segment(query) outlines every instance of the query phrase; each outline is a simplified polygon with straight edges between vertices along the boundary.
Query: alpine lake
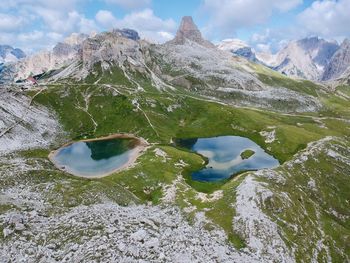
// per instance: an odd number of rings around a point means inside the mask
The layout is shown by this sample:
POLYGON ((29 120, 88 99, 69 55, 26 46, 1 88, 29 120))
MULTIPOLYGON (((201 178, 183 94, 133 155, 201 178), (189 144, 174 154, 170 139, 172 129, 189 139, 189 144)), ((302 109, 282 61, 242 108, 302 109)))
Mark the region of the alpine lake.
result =
POLYGON ((135 137, 131 137, 123 135, 115 135, 98 139, 78 141, 63 146, 57 150, 50 153, 49 158, 56 166, 59 169, 76 176, 90 178, 96 178, 103 177, 127 168, 134 163, 137 158, 146 146, 146 143, 142 140, 135 137))
MULTIPOLYGON (((76 176, 88 178, 98 178, 110 175, 127 168, 133 164, 146 147, 147 143, 144 140, 131 136, 120 134, 97 139, 79 141, 70 143, 63 146, 57 150, 50 153, 49 158, 55 165, 59 169, 76 176)), ((183 148, 201 155, 206 161, 206 166, 202 169, 195 171, 191 173, 191 179, 195 181, 206 182, 216 182, 226 180, 242 172, 276 167, 279 165, 279 161, 264 151, 261 147, 251 140, 247 138, 238 136, 218 136, 220 137, 184 139, 176 139, 174 143, 176 147, 183 148)))
POLYGON ((251 140, 247 138, 238 136, 219 136, 221 137, 182 139, 176 139, 175 144, 177 147, 184 148, 202 155, 207 161, 206 167, 198 171, 192 172, 191 177, 193 181, 210 182, 214 182, 229 179, 233 176, 246 171, 253 171, 268 168, 273 168, 279 166, 279 161, 264 151, 261 147, 251 140))

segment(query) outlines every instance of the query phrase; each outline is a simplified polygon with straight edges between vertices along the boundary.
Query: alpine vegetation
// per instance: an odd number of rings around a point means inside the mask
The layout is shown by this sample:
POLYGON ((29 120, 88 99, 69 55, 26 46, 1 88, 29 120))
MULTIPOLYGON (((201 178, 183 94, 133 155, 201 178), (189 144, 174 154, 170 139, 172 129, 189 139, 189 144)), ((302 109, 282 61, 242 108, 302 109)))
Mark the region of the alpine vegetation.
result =
MULTIPOLYGON (((234 33, 243 21, 239 20, 239 6, 221 1, 203 1, 201 12, 207 13, 208 25, 199 17, 200 28, 190 16, 183 17, 176 32, 174 20, 157 17, 148 6, 152 1, 106 1, 105 5, 119 5, 126 16, 118 20, 110 11, 100 10, 94 18, 72 10, 63 22, 68 9, 78 7, 71 2, 58 7, 52 0, 40 7, 28 0, 35 10, 25 4, 17 9, 10 4, 11 14, 0 20, 0 42, 14 36, 26 52, 6 45, 0 46, 0 262, 350 262, 350 47, 345 36, 340 43, 324 36, 300 36, 300 40, 292 40, 276 51, 264 50, 251 39, 239 40, 234 33), (52 28, 45 38, 38 32, 30 38, 34 45, 36 37, 47 44, 44 49, 21 45, 30 37, 12 28, 12 33, 2 31, 2 22, 31 10, 39 29, 52 28), (226 6, 237 28, 226 27, 225 13, 213 20, 214 13, 226 6), (214 36, 224 36, 229 31, 233 37, 218 43, 214 36), (41 16, 41 11, 47 12, 40 23, 34 16, 41 16), (48 17, 50 11, 57 21, 53 23, 48 17)), ((319 1, 303 10, 311 12, 326 1, 319 1)), ((270 8, 276 12, 290 12, 278 4, 270 8)), ((151 5, 158 6, 159 2, 154 0, 151 5)))

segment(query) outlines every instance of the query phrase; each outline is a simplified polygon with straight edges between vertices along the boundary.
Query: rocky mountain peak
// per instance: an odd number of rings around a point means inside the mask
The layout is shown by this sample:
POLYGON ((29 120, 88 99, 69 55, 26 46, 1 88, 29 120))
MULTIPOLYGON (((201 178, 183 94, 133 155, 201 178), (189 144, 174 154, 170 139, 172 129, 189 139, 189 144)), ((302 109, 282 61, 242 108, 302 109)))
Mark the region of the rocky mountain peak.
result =
POLYGON ((125 28, 123 29, 113 29, 113 31, 111 31, 119 36, 127 38, 135 41, 140 40, 140 36, 139 36, 138 32, 132 29, 125 28))
POLYGON ((335 52, 326 68, 322 79, 325 80, 329 80, 338 78, 346 71, 350 68, 350 41, 349 39, 345 39, 342 43, 339 49, 335 52))
POLYGON ((189 40, 196 43, 206 47, 211 47, 209 48, 215 47, 213 44, 203 38, 201 33, 200 31, 194 22, 191 16, 184 16, 182 19, 180 26, 174 39, 170 42, 174 44, 182 45, 187 41, 185 40, 189 40))
POLYGON ((178 32, 178 34, 183 34, 184 36, 189 38, 194 37, 202 37, 200 32, 198 28, 195 24, 191 16, 184 16, 182 19, 178 32))
POLYGON ((345 38, 341 45, 341 48, 349 48, 350 46, 350 39, 346 38, 346 40, 345 38))

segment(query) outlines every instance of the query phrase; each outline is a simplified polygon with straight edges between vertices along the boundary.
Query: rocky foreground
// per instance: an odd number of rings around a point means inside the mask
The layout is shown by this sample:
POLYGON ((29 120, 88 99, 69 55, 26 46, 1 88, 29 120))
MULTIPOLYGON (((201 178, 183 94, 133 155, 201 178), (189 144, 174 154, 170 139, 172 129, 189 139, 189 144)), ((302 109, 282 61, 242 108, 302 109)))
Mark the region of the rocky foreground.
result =
POLYGON ((134 31, 113 31, 91 36, 78 36, 58 45, 54 50, 20 62, 6 72, 10 78, 24 78, 35 69, 37 74, 47 76, 39 81, 39 85, 22 92, 29 86, 9 85, 0 87, 0 229, 0 262, 270 262, 350 262, 349 194, 350 154, 347 86, 330 93, 327 88, 310 82, 293 80, 260 66, 216 49, 203 38, 191 19, 187 17, 183 22, 175 39, 163 45, 153 45, 139 40, 134 31), (273 154, 278 154, 285 162, 276 168, 244 173, 215 188, 211 194, 205 194, 184 178, 187 167, 199 167, 205 161, 197 155, 177 149, 167 142, 179 135, 191 137, 235 134, 252 137, 273 154), (108 135, 117 132, 129 132, 150 140, 151 147, 139 158, 135 166, 116 175, 95 180, 76 178, 56 169, 47 157, 50 151, 69 141, 108 135), (40 64, 41 59, 47 61, 51 65, 40 64))

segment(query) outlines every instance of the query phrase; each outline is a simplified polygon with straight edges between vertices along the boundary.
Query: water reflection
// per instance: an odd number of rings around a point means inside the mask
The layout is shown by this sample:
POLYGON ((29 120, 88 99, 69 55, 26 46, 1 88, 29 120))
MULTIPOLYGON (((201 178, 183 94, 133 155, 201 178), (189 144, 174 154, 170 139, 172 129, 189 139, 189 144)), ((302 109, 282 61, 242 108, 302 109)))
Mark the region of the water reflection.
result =
POLYGON ((265 168, 272 168, 278 166, 279 164, 278 160, 264 151, 261 147, 251 140, 247 138, 236 136, 220 136, 222 137, 187 139, 182 139, 176 140, 176 145, 192 150, 208 158, 209 161, 206 168, 192 173, 192 179, 198 181, 217 181, 230 178, 233 175, 244 171, 253 170, 257 170, 265 168), (247 149, 252 150, 256 153, 246 160, 241 158, 240 154, 247 149))

